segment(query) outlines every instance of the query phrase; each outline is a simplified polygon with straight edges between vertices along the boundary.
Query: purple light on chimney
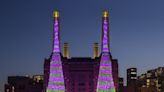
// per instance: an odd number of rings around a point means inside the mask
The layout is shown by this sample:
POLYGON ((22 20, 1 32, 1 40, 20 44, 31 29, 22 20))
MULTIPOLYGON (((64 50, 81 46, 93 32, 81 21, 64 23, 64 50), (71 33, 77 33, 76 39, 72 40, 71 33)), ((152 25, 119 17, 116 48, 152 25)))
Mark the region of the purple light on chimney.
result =
POLYGON ((54 24, 53 28, 54 26, 53 31, 53 51, 50 64, 50 70, 49 79, 48 86, 46 92, 65 92, 64 78, 63 73, 62 64, 60 52, 60 43, 59 28, 59 12, 55 11, 54 14, 54 24))
POLYGON ((103 17, 103 26, 102 31, 103 29, 102 42, 102 52, 109 52, 109 36, 108 38, 109 30, 108 21, 108 17, 103 17))
POLYGON ((102 33, 103 31, 102 36, 102 51, 100 65, 98 79, 97 88, 96 92, 115 92, 115 88, 112 74, 112 65, 110 56, 109 43, 109 28, 108 17, 108 13, 106 10, 104 13, 103 22, 102 31, 103 29, 102 33))
POLYGON ((60 18, 54 18, 54 26, 53 31, 54 29, 53 34, 54 35, 53 38, 54 36, 53 41, 53 52, 60 52, 60 46, 59 33, 59 20, 58 19, 60 18))

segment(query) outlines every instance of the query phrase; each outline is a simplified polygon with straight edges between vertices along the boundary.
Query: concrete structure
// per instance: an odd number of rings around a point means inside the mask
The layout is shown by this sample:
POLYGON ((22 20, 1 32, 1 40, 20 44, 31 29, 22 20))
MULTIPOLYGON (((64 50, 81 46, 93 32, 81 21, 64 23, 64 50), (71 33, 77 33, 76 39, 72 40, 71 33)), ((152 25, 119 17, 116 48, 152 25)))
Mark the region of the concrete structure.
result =
POLYGON ((158 67, 158 68, 146 71, 148 72, 144 74, 142 74, 139 76, 138 77, 137 83, 138 89, 139 91, 137 92, 164 92, 164 67, 158 67))
POLYGON ((127 86, 133 86, 131 85, 135 86, 136 85, 137 75, 137 68, 130 68, 128 69, 127 70, 127 86))
POLYGON ((63 57, 69 58, 70 57, 69 52, 69 47, 68 43, 64 43, 63 53, 63 57))
POLYGON ((94 43, 93 52, 93 58, 99 57, 99 44, 98 43, 94 43))
POLYGON ((130 68, 128 69, 127 70, 127 85, 126 89, 131 90, 131 92, 137 92, 137 85, 136 87, 137 83, 136 80, 137 82, 137 68, 130 68))
POLYGON ((124 92, 124 79, 123 78, 119 78, 119 91, 117 92, 124 92))
POLYGON ((89 57, 88 58, 86 57, 73 57, 70 59, 63 59, 63 61, 64 67, 63 65, 65 80, 66 82, 65 83, 67 90, 66 88, 66 92, 96 92, 96 88, 98 75, 99 65, 100 62, 99 61, 100 59, 99 58, 95 59, 93 59, 89 57))
POLYGON ((24 76, 9 76, 8 78, 8 82, 9 83, 5 84, 5 91, 3 92, 43 92, 43 75, 36 75, 38 76, 33 76, 33 78, 28 77, 24 76))

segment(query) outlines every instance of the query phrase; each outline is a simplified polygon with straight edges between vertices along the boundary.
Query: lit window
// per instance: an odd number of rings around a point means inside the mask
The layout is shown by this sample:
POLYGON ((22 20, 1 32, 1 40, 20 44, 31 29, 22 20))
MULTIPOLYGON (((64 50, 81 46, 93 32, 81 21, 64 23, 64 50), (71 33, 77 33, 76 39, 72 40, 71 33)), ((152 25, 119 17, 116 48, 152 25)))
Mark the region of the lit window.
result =
POLYGON ((136 72, 131 72, 131 74, 136 74, 136 72))

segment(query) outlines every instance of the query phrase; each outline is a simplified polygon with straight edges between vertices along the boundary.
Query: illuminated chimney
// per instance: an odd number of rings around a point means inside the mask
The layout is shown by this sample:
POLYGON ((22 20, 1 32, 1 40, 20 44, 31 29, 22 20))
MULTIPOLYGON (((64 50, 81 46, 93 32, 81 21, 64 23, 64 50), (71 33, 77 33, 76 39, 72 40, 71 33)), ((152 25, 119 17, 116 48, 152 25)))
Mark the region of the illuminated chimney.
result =
POLYGON ((99 56, 99 44, 98 43, 94 43, 93 52, 93 58, 95 58, 99 56))
POLYGON ((63 54, 63 56, 69 58, 69 48, 68 43, 64 43, 63 54))
POLYGON ((59 13, 58 11, 54 11, 53 14, 53 52, 50 59, 49 75, 48 84, 48 86, 44 92, 66 92, 64 79, 63 70, 61 57, 60 46, 60 32, 59 17, 59 13))
POLYGON ((53 51, 54 53, 59 52, 60 52, 60 31, 59 18, 59 12, 58 11, 54 11, 53 14, 53 19, 54 17, 53 22, 54 22, 53 25, 53 51))
POLYGON ((109 30, 110 32, 109 27, 109 12, 107 11, 105 11, 103 12, 102 23, 103 21, 102 26, 102 40, 101 55, 100 63, 99 72, 97 86, 97 88, 96 92, 116 92, 116 91, 113 78, 112 65, 112 61, 110 60, 112 60, 110 56, 109 40, 109 30))
POLYGON ((109 37, 110 39, 109 34, 110 33, 109 26, 109 12, 108 11, 104 11, 103 14, 102 23, 103 21, 102 26, 102 47, 101 52, 110 52, 110 46, 109 48, 110 42, 110 41, 109 37))

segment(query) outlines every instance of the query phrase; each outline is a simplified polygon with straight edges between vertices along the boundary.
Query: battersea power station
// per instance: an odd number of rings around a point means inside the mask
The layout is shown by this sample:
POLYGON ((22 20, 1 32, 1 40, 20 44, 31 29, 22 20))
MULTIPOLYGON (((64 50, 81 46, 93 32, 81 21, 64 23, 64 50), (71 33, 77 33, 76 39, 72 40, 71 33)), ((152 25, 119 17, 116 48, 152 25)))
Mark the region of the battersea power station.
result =
POLYGON ((105 10, 102 15, 102 31, 99 31, 102 33, 101 42, 101 52, 99 52, 99 44, 94 42, 93 47, 93 57, 70 57, 69 54, 69 45, 68 43, 64 43, 63 49, 63 53, 61 52, 60 41, 60 16, 58 11, 54 11, 53 14, 53 45, 52 52, 49 58, 45 59, 44 64, 44 92, 118 92, 118 63, 117 59, 113 59, 111 54, 110 51, 110 39, 109 34, 110 30, 109 25, 109 12, 105 10))

